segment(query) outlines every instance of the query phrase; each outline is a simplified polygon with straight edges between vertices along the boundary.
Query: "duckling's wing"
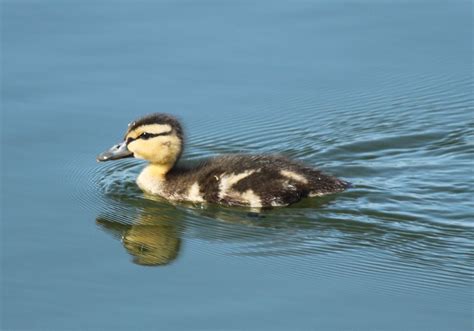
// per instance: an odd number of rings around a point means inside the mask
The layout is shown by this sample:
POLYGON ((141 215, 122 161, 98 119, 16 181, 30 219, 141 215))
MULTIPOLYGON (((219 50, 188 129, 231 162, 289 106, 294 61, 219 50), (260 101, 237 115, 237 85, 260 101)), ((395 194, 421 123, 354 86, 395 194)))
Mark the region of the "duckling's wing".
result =
POLYGON ((205 167, 206 171, 201 177, 199 185, 203 190, 205 200, 211 202, 218 202, 230 205, 243 205, 255 207, 285 206, 297 202, 303 197, 327 194, 344 190, 346 186, 344 182, 339 180, 334 177, 323 174, 318 170, 306 166, 300 163, 279 156, 245 155, 232 155, 211 160, 205 167))

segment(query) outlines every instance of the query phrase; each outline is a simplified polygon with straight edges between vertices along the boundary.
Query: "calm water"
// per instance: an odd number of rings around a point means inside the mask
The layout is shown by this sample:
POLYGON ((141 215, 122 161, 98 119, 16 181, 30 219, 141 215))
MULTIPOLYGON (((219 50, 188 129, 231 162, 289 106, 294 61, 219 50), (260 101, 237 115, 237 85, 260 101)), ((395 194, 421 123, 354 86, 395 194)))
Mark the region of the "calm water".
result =
POLYGON ((473 328, 474 203, 473 199, 474 113, 472 67, 472 5, 470 1, 170 1, 3 1, 2 6, 2 151, 1 328, 7 330, 189 330, 193 329, 316 330, 469 330, 473 328), (179 115, 187 130, 186 161, 229 152, 276 152, 300 159, 353 183, 354 187, 347 192, 257 214, 241 209, 174 204, 144 196, 133 182, 144 163, 134 160, 97 165, 94 156, 120 139, 128 123, 136 117, 157 111, 179 115))

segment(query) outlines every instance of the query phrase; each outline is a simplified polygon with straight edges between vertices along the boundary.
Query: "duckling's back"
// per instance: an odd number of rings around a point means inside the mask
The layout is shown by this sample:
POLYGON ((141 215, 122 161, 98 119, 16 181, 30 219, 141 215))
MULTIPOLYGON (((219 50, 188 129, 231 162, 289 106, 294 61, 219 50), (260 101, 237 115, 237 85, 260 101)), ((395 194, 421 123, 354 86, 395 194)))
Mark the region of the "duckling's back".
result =
POLYGON ((167 174, 165 190, 171 195, 178 196, 183 200, 199 202, 219 203, 229 205, 254 207, 258 208, 265 207, 287 206, 300 200, 305 197, 319 196, 342 191, 349 187, 347 183, 332 176, 326 175, 318 170, 280 156, 254 155, 228 155, 211 159, 191 168, 183 168, 177 167, 167 174))

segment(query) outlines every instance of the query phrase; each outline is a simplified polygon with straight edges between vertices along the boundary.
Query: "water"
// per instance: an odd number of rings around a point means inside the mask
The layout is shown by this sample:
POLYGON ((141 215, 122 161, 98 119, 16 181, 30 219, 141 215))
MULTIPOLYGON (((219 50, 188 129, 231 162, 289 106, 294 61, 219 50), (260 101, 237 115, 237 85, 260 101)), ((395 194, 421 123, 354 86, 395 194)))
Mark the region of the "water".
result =
POLYGON ((473 155, 472 4, 467 1, 199 1, 2 1, 2 212, 1 327, 10 330, 168 330, 213 329, 296 330, 470 330, 473 326, 473 155), (144 163, 133 160, 97 165, 95 155, 120 140, 128 122, 155 110, 180 116, 187 131, 186 161, 231 152, 277 152, 302 160, 353 183, 354 188, 341 194, 303 201, 289 208, 254 213, 244 209, 171 203, 143 195, 133 182, 144 163))

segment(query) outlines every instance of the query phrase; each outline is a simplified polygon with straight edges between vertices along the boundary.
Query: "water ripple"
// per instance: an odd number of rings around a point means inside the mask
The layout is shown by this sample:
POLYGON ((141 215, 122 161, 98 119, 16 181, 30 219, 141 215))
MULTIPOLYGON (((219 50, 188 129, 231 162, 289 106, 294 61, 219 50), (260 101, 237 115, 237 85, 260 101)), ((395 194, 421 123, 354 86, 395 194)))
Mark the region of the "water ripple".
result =
MULTIPOLYGON (((201 158, 224 153, 245 152, 281 153, 298 158, 352 182, 354 186, 351 190, 335 196, 305 200, 289 208, 256 213, 249 210, 187 204, 172 204, 162 199, 144 195, 135 184, 135 179, 143 164, 133 160, 104 164, 70 164, 70 181, 76 184, 75 197, 86 209, 96 208, 98 213, 97 226, 119 238, 128 238, 126 249, 137 261, 169 263, 178 257, 181 240, 191 243, 195 249, 206 254, 258 260, 269 265, 286 264, 294 266, 294 272, 303 276, 352 277, 363 274, 378 278, 389 272, 398 282, 386 285, 385 291, 395 292, 410 289, 430 291, 435 287, 468 284, 473 274, 474 257, 472 181, 472 156, 474 152, 473 121, 467 119, 465 111, 472 108, 472 101, 468 95, 437 86, 437 78, 427 76, 423 85, 413 87, 416 100, 409 95, 392 95, 388 103, 384 94, 403 81, 380 86, 379 91, 344 96, 338 103, 347 105, 336 109, 331 103, 331 99, 342 95, 330 90, 321 98, 311 95, 301 96, 276 105, 268 99, 240 113, 197 120, 191 127, 184 159, 201 158), (144 243, 157 242, 152 259, 132 247, 144 247, 144 243), (431 115, 441 111, 446 118, 431 115), (82 182, 85 177, 90 185, 82 182)), ((453 82, 453 86, 465 86, 466 82, 453 82)))

